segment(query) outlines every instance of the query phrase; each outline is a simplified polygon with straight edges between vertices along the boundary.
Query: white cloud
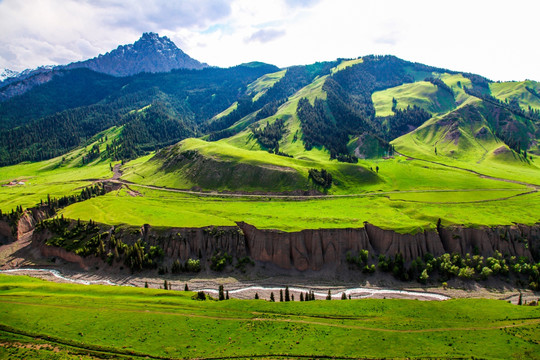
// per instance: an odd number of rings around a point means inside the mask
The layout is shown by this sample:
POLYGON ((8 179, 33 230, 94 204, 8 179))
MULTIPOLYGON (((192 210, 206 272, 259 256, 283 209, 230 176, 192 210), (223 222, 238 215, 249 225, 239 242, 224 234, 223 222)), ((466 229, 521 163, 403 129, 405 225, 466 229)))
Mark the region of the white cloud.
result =
POLYGON ((76 61, 109 51, 121 44, 132 43, 145 31, 153 31, 168 36, 192 57, 213 65, 230 66, 249 61, 258 60, 282 66, 311 63, 322 60, 332 60, 339 57, 356 57, 368 54, 393 54, 405 59, 456 70, 474 72, 496 80, 540 79, 540 67, 537 66, 540 50, 535 44, 537 35, 536 19, 540 6, 537 0, 515 0, 510 5, 507 1, 465 0, 443 1, 359 0, 235 0, 231 1, 193 0, 174 1, 112 0, 85 1, 69 0, 2 0, 0 4, 0 66, 19 70, 44 64, 76 61))
POLYGON ((277 39, 282 37, 286 34, 286 30, 272 29, 261 29, 252 34, 247 40, 247 42, 251 42, 256 41, 263 43, 266 43, 277 39))

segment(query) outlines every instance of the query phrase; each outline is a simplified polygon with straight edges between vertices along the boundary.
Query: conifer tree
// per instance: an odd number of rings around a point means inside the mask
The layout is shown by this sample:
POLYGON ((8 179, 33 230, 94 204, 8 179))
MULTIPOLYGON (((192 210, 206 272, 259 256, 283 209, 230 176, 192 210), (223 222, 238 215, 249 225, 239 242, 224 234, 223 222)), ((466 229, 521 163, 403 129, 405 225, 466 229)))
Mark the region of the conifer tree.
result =
POLYGON ((224 293, 224 289, 223 285, 221 285, 219 286, 218 295, 220 301, 226 300, 225 299, 224 293))

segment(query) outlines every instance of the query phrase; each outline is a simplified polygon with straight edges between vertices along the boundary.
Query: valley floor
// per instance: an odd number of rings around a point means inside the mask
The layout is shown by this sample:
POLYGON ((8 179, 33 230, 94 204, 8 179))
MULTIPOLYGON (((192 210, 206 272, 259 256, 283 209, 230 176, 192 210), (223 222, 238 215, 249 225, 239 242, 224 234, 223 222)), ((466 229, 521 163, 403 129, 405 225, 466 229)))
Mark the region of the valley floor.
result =
POLYGON ((525 303, 540 300, 540 292, 526 289, 517 289, 507 283, 500 281, 493 281, 488 284, 481 284, 471 281, 462 281, 454 278, 445 289, 441 286, 425 286, 414 282, 408 283, 400 282, 385 274, 379 274, 359 281, 345 280, 326 281, 314 274, 293 277, 291 276, 253 277, 235 274, 219 277, 203 275, 193 276, 157 276, 153 273, 132 274, 107 271, 80 271, 71 265, 63 268, 46 266, 40 267, 32 267, 0 270, 0 274, 11 275, 24 275, 58 283, 92 285, 111 285, 143 288, 147 283, 149 288, 163 289, 165 279, 174 291, 183 291, 186 284, 190 291, 202 291, 216 298, 220 284, 229 292, 231 298, 242 299, 253 299, 257 292, 260 299, 269 300, 271 292, 279 301, 279 291, 288 287, 296 302, 300 300, 300 293, 314 291, 317 300, 325 300, 330 289, 333 300, 339 300, 343 291, 353 299, 396 299, 441 300, 467 298, 481 298, 502 300, 517 304, 520 293, 525 303))
POLYGON ((538 306, 516 306, 503 301, 483 299, 457 299, 427 302, 401 299, 389 300, 378 299, 294 302, 272 302, 260 300, 195 301, 192 292, 112 286, 57 284, 23 276, 0 276, 0 358, 60 359, 105 357, 110 358, 199 359, 262 358, 335 358, 339 359, 410 358, 437 358, 538 359, 540 315, 538 306))

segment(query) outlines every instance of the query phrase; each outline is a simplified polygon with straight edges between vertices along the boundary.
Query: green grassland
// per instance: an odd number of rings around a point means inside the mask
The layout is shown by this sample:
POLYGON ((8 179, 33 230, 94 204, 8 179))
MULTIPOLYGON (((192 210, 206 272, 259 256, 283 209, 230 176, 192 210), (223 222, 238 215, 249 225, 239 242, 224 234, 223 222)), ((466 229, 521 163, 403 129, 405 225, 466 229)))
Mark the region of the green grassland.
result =
POLYGON ((381 91, 373 93, 372 98, 376 112, 376 116, 389 116, 393 115, 392 106, 392 99, 397 100, 397 109, 405 109, 409 106, 415 105, 424 109, 432 114, 441 113, 445 113, 455 108, 455 102, 453 97, 446 91, 440 89, 431 83, 426 81, 420 81, 410 84, 406 84, 381 91))
POLYGON ((109 178, 113 176, 110 167, 112 161, 98 158, 86 165, 82 165, 82 159, 88 152, 94 144, 98 144, 101 152, 105 151, 107 144, 111 144, 113 140, 119 136, 122 128, 111 128, 90 139, 87 146, 76 149, 63 156, 40 162, 19 164, 0 168, 0 184, 6 184, 14 180, 24 181, 26 185, 8 186, 0 186, 0 210, 9 211, 19 205, 26 207, 33 207, 42 200, 46 200, 48 194, 52 197, 59 197, 80 192, 80 189, 91 184, 92 179, 109 178))
POLYGON ((514 82, 490 83, 491 95, 502 101, 508 100, 509 101, 515 99, 523 109, 527 110, 529 106, 534 109, 540 109, 540 98, 534 95, 526 89, 527 87, 532 89, 539 93, 540 91, 540 83, 529 80, 526 81, 514 82))
POLYGON ((405 109, 409 106, 418 106, 434 115, 446 113, 453 110, 462 105, 466 105, 476 100, 465 92, 463 88, 472 86, 470 79, 466 78, 461 74, 435 73, 421 73, 411 72, 411 75, 415 76, 415 82, 414 82, 372 93, 372 98, 376 112, 376 116, 389 116, 393 115, 392 106, 392 99, 397 100, 397 109, 405 109), (431 77, 440 79, 451 89, 454 95, 453 97, 447 92, 441 89, 429 82, 421 81, 427 77, 431 77))
POLYGON ((527 159, 513 151, 506 145, 494 136, 489 127, 487 119, 478 117, 474 122, 467 114, 467 109, 461 108, 449 114, 434 117, 415 130, 393 141, 396 150, 403 154, 416 158, 432 161, 475 171, 491 176, 520 181, 528 182, 536 185, 540 184, 540 157, 530 154, 527 159))
MULTIPOLYGON (((272 123, 277 119, 284 119, 286 130, 285 134, 280 142, 280 147, 281 151, 300 159, 315 161, 328 160, 329 154, 326 149, 315 148, 310 151, 306 151, 301 140, 302 133, 300 122, 296 114, 297 105, 300 99, 306 98, 312 103, 318 98, 322 100, 326 100, 326 94, 322 88, 327 76, 322 76, 310 84, 300 90, 295 94, 289 98, 287 102, 280 106, 276 114, 270 117, 261 120, 250 126, 255 127, 272 123), (295 134, 298 140, 294 140, 295 134)), ((221 140, 217 143, 225 143, 236 147, 240 149, 253 150, 261 150, 261 147, 253 137, 250 127, 236 135, 226 139, 221 140)))
MULTIPOLYGON (((532 225, 540 221, 538 194, 515 196, 532 191, 534 187, 512 181, 540 185, 540 158, 534 154, 526 158, 512 151, 491 132, 488 118, 470 116, 471 106, 483 110, 481 101, 466 94, 462 87, 471 86, 471 81, 459 74, 417 73, 418 80, 430 76, 439 78, 454 91, 455 103, 447 92, 425 81, 402 85, 372 94, 377 112, 391 110, 392 98, 398 99, 398 108, 416 104, 434 113, 434 117, 414 131, 393 141, 396 150, 405 155, 387 159, 360 160, 356 165, 330 160, 328 150, 318 147, 306 152, 302 139, 301 125, 296 113, 298 101, 305 97, 312 103, 317 99, 327 99, 322 87, 328 75, 320 77, 288 98, 272 116, 252 124, 254 112, 230 127, 243 130, 231 137, 214 142, 190 138, 164 150, 135 159, 124 166, 122 179, 135 183, 131 188, 140 192, 142 196, 132 197, 124 190, 72 205, 62 211, 66 217, 96 220, 103 223, 187 227, 217 225, 233 225, 237 221, 244 221, 259 227, 295 231, 307 228, 360 227, 367 221, 381 227, 402 232, 414 232, 433 228, 440 217, 444 224, 461 224, 469 226, 510 224, 516 222, 532 225), (299 201, 277 198, 200 196, 147 189, 135 184, 179 189, 191 189, 207 191, 264 192, 279 194, 286 192, 316 191, 337 197, 299 201), (285 132, 279 144, 279 150, 294 157, 289 157, 268 153, 254 138, 251 127, 263 127, 279 119, 284 120, 285 132), (333 177, 332 187, 325 189, 315 184, 308 176, 310 169, 326 169, 333 177), (481 174, 496 177, 500 180, 486 178, 481 174)), ((88 142, 87 147, 75 150, 65 156, 38 163, 29 163, 1 168, 0 181, 27 180, 25 185, 0 188, 0 208, 6 212, 19 205, 31 207, 49 195, 56 197, 71 194, 90 184, 92 179, 111 178, 110 159, 97 159, 83 167, 82 158, 94 144, 99 144, 101 151, 114 139, 120 136, 121 128, 111 128, 88 142)), ((249 94, 258 96, 282 78, 285 72, 281 71, 263 76, 247 87, 249 94)), ((334 74, 363 60, 345 60, 330 71, 334 74)), ((492 91, 516 87, 514 83, 502 83, 492 87, 492 91)), ((530 93, 523 87, 536 85, 528 81, 520 85, 519 91, 530 93)), ((356 144, 351 138, 350 148, 356 144)))
POLYGON ((203 157, 187 162, 185 166, 169 169, 163 167, 163 160, 155 158, 147 162, 129 163, 125 166, 125 172, 123 178, 137 183, 187 189, 200 185, 203 189, 214 190, 271 191, 276 192, 303 189, 308 190, 311 186, 308 180, 308 169, 313 168, 324 168, 332 172, 337 186, 329 192, 339 193, 363 191, 363 187, 378 183, 380 179, 374 172, 363 166, 327 160, 321 161, 305 160, 274 155, 262 150, 248 150, 236 147, 225 142, 207 142, 197 139, 187 139, 169 151, 168 157, 172 158, 187 151, 195 151, 203 157), (205 166, 211 161, 211 166, 205 166))
POLYGON ((238 102, 235 101, 234 103, 229 106, 229 107, 213 117, 210 121, 214 121, 228 115, 229 114, 233 111, 237 109, 238 105, 238 102))
MULTIPOLYGON (((172 358, 274 357, 281 354, 286 357, 305 356, 311 357, 328 356, 339 358, 469 358, 473 357, 491 359, 538 358, 540 335, 540 308, 514 305, 501 301, 471 299, 451 300, 440 302, 422 302, 411 300, 346 300, 274 303, 262 300, 194 301, 190 292, 93 285, 89 286, 51 283, 26 277, 0 275, 0 357, 18 358, 33 344, 48 343, 58 348, 59 355, 79 352, 83 355, 120 356, 172 358), (9 347, 14 341, 27 346, 9 347)), ((51 350, 35 350, 36 358, 50 356, 51 350)))
POLYGON ((142 196, 133 197, 123 190, 74 204, 61 211, 63 217, 113 224, 129 224, 139 226, 148 223, 154 226, 181 227, 232 226, 240 220, 261 228, 295 231, 315 228, 359 228, 366 221, 380 227, 403 233, 414 233, 435 228, 440 217, 443 225, 462 224, 466 226, 493 225, 509 225, 516 223, 533 224, 537 222, 540 211, 540 197, 538 193, 516 196, 527 191, 522 189, 507 190, 455 192, 375 193, 369 195, 297 201, 290 199, 279 199, 262 196, 253 198, 217 196, 199 196, 130 186, 141 192, 142 196))
POLYGON ((332 74, 345 69, 348 67, 364 62, 362 58, 356 58, 358 59, 345 60, 341 62, 341 63, 331 70, 331 72, 332 74))
POLYGON ((248 86, 246 93, 253 96, 253 101, 256 101, 270 88, 284 76, 287 70, 282 70, 277 72, 264 75, 248 86))
POLYGON ((432 76, 441 79, 445 84, 449 86, 454 93, 456 104, 460 105, 463 104, 472 98, 472 97, 465 93, 463 88, 472 86, 471 80, 465 77, 461 74, 451 74, 445 73, 443 74, 432 74, 432 76))

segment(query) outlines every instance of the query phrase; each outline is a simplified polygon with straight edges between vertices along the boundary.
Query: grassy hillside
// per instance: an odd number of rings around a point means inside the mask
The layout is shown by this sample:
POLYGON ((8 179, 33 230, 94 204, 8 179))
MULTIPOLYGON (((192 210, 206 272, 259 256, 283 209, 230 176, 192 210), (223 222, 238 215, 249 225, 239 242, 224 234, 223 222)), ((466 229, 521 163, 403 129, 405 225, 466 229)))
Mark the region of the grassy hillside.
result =
POLYGON ((267 191, 274 192, 317 189, 315 185, 308 180, 308 170, 312 168, 324 168, 332 173, 335 183, 329 192, 348 192, 361 191, 362 187, 379 182, 377 174, 363 166, 332 161, 317 162, 312 160, 307 160, 292 158, 271 154, 266 151, 256 149, 248 150, 236 147, 225 142, 208 142, 197 139, 188 139, 174 147, 161 152, 147 162, 141 161, 127 164, 123 178, 137 183, 187 189, 197 186, 207 190, 224 190, 267 191))
MULTIPOLYGON (((398 358, 435 357, 439 358, 474 357, 489 359, 538 358, 540 335, 540 308, 514 305, 501 301, 467 299, 436 302, 423 302, 408 300, 366 300, 291 302, 276 303, 260 300, 195 301, 190 292, 106 286, 89 286, 51 283, 26 277, 0 275, 0 357, 15 358, 20 356, 40 359, 78 354, 86 355, 152 357, 176 359, 180 358, 275 357, 279 354, 285 357, 382 358, 398 358), (50 347, 38 344, 50 344, 55 350, 50 347)), ((182 286, 174 280, 173 288, 182 286)))
POLYGON ((526 80, 527 81, 515 82, 511 82, 491 83, 490 85, 491 95, 502 101, 510 101, 515 100, 524 109, 528 109, 529 106, 534 109, 540 109, 540 98, 538 95, 540 92, 540 83, 534 81, 526 80))
MULTIPOLYGON (((494 119, 484 104, 477 101, 471 105, 462 107, 455 111, 442 116, 434 117, 416 130, 393 141, 396 150, 408 156, 473 170, 487 175, 536 184, 540 184, 540 158, 535 155, 528 154, 527 158, 511 149, 493 133, 494 119)), ((519 125, 525 120, 511 114, 508 119, 519 125)), ((526 136, 527 127, 523 125, 524 132, 523 136, 526 136)), ((516 137, 520 133, 515 131, 516 137)))
POLYGON ((99 134, 89 141, 87 146, 71 151, 63 156, 40 162, 30 163, 30 162, 0 168, 0 184, 5 185, 13 181, 24 182, 24 185, 6 186, 0 186, 0 210, 7 212, 19 205, 25 207, 33 207, 42 200, 46 200, 48 195, 58 198, 62 196, 77 193, 84 187, 92 184, 92 179, 107 178, 112 177, 111 165, 117 163, 107 156, 104 160, 100 156, 83 165, 83 158, 87 157, 95 145, 99 148, 101 155, 106 155, 107 145, 111 145, 120 135, 122 127, 114 127, 99 134))
POLYGON ((405 109, 409 106, 418 106, 433 114, 440 113, 444 113, 455 108, 455 102, 453 97, 446 91, 440 89, 431 83, 426 81, 421 81, 410 84, 407 84, 381 91, 376 92, 371 96, 376 110, 376 116, 388 116, 393 115, 392 107, 393 105, 392 101, 394 98, 397 102, 396 109, 405 109))
POLYGON ((264 75, 248 86, 246 92, 247 95, 253 96, 253 101, 256 101, 270 88, 284 76, 287 70, 282 70, 277 72, 264 75))
MULTIPOLYGON (((216 113, 217 108, 224 109, 207 124, 208 135, 200 139, 188 138, 177 144, 154 152, 154 145, 170 145, 171 124, 184 115, 192 133, 199 131, 195 124, 200 120, 175 98, 178 90, 167 76, 160 74, 162 92, 153 94, 173 107, 156 102, 129 111, 125 117, 131 120, 122 127, 114 127, 88 141, 86 146, 54 159, 1 168, 0 181, 26 180, 26 184, 0 188, 1 209, 6 212, 19 205, 30 207, 49 195, 56 197, 77 192, 93 180, 111 178, 110 164, 113 156, 103 154, 107 147, 118 143, 144 146, 147 155, 125 163, 122 179, 135 183, 129 187, 139 190, 142 196, 132 197, 125 190, 73 205, 63 210, 64 216, 104 222, 172 226, 232 225, 236 221, 245 221, 260 227, 291 231, 305 228, 358 227, 367 221, 384 228, 408 233, 433 228, 440 217, 444 224, 493 225, 517 222, 532 224, 539 222, 537 193, 515 196, 537 190, 532 184, 540 185, 539 157, 535 149, 538 124, 533 115, 520 114, 504 104, 498 104, 470 93, 470 89, 534 104, 535 82, 489 84, 487 80, 471 74, 459 74, 389 57, 368 56, 363 58, 295 67, 280 71, 268 66, 258 70, 236 69, 240 73, 248 72, 255 80, 245 84, 233 98, 220 99, 230 107, 214 105, 200 113, 216 113), (339 196, 326 200, 295 201, 291 199, 240 197, 200 197, 138 187, 136 184, 187 190, 244 194, 267 193, 296 196, 311 193, 339 196), (313 169, 324 170, 331 175, 331 182, 320 181, 313 169), (100 155, 83 164, 95 145, 100 149, 100 155), (391 156, 390 140, 394 148, 406 156, 391 156), (300 118, 298 104, 310 116, 300 118), (518 147, 529 145, 527 157, 518 147), (417 109, 405 110, 416 105, 430 113, 417 109), (370 158, 357 160, 351 154, 370 158), (392 98, 397 101, 394 115, 392 98)), ((156 77, 140 75, 132 86, 147 86, 156 77)), ((207 82, 218 81, 196 77, 208 96, 207 82)), ((188 99, 194 105, 205 107, 203 98, 188 99)), ((207 75, 229 76, 223 71, 210 71, 207 75)))
POLYGON ((224 69, 210 68, 199 70, 177 70, 165 73, 145 73, 123 78, 115 78, 84 69, 67 70, 58 72, 52 81, 32 89, 23 95, 7 100, 0 105, 0 164, 9 165, 28 160, 33 161, 53 158, 85 143, 87 139, 110 127, 124 125, 129 144, 132 151, 123 158, 133 158, 147 150, 171 144, 198 133, 213 117, 229 108, 244 95, 248 85, 265 74, 279 71, 277 67, 261 63, 253 63, 224 69), (143 117, 131 112, 153 104, 143 117))
MULTIPOLYGON (((311 151, 306 151, 301 140, 302 134, 299 121, 296 112, 298 101, 302 98, 308 98, 312 103, 316 99, 326 99, 326 93, 321 89, 327 77, 326 75, 315 80, 314 82, 298 91, 294 96, 289 97, 288 101, 280 106, 276 114, 251 125, 251 127, 255 127, 261 126, 267 123, 272 123, 277 119, 284 119, 286 128, 284 137, 280 142, 280 147, 281 151, 304 160, 308 160, 319 161, 328 159, 328 153, 323 149, 314 149, 311 151), (296 140, 294 140, 296 134, 296 140)), ((260 150, 261 148, 257 141, 253 138, 251 128, 249 128, 234 136, 220 141, 221 142, 235 146, 241 149, 256 150, 260 150)))

